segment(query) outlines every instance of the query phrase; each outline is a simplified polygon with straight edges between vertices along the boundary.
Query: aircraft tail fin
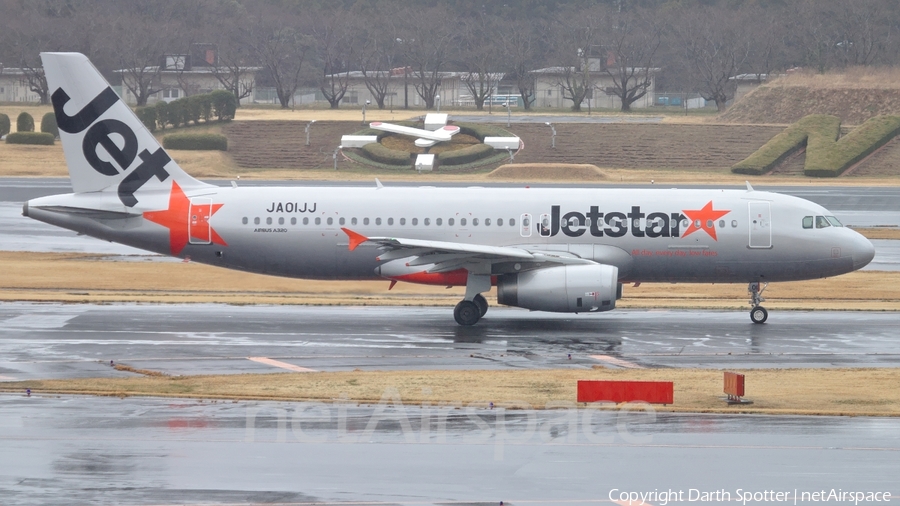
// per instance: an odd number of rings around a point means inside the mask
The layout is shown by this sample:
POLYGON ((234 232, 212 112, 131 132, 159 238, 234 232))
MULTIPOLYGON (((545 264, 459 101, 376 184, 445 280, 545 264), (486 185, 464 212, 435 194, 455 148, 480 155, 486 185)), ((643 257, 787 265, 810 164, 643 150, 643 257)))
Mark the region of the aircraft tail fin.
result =
POLYGON ((138 118, 131 109, 116 93, 102 75, 84 55, 79 53, 41 53, 42 60, 74 193, 103 192, 115 192, 126 207, 132 208, 138 205, 141 193, 156 190, 168 192, 174 180, 184 190, 210 186, 189 176, 172 160, 153 135, 138 118))

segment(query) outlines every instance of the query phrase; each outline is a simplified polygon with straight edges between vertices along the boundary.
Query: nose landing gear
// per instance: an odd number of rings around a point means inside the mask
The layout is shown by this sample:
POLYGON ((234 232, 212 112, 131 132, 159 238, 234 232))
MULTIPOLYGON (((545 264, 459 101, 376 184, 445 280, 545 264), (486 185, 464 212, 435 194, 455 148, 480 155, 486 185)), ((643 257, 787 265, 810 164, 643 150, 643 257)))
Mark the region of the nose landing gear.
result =
POLYGON ((750 312, 750 317, 752 322, 758 324, 764 323, 767 319, 768 313, 766 309, 760 305, 760 304, 766 300, 761 295, 768 285, 768 283, 764 283, 760 289, 760 282, 751 282, 748 287, 748 291, 751 295, 750 304, 752 308, 750 312))

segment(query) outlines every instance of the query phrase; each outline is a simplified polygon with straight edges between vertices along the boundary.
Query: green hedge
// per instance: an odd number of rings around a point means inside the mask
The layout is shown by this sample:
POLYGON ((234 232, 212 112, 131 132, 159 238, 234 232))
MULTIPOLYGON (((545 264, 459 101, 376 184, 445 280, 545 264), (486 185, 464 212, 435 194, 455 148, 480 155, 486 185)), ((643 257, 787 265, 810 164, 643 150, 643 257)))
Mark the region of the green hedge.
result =
POLYGON ((376 142, 367 144, 361 148, 367 157, 377 162, 393 165, 407 165, 411 166, 411 160, 410 153, 403 151, 390 149, 376 142))
POLYGON ((166 102, 161 100, 156 103, 154 107, 156 111, 156 120, 159 130, 165 130, 167 125, 169 122, 169 104, 166 102))
POLYGON ((59 131, 56 120, 55 113, 53 112, 49 112, 44 114, 41 121, 40 131, 44 133, 48 133, 54 136, 54 138, 59 138, 59 131))
POLYGON ((11 124, 9 116, 0 112, 0 137, 1 137, 9 133, 11 128, 11 124))
POLYGON ((144 107, 139 107, 135 109, 135 113, 144 126, 152 132, 155 132, 157 127, 157 114, 155 106, 146 106, 144 107))
POLYGON ((15 132, 7 135, 6 142, 10 144, 50 145, 53 145, 55 141, 55 137, 50 133, 38 132, 15 132))
POLYGON ((442 152, 436 156, 441 165, 457 165, 469 163, 490 155, 494 152, 494 148, 485 144, 477 144, 469 147, 457 150, 442 152))
POLYGON ((789 127, 777 135, 746 159, 732 166, 732 173, 755 175, 765 174, 802 148, 806 147, 805 175, 815 177, 835 177, 882 146, 900 133, 900 116, 875 116, 838 140, 840 133, 840 118, 828 115, 809 115, 789 127))
POLYGON ((227 139, 224 135, 214 134, 198 134, 182 133, 180 134, 172 134, 168 135, 163 138, 163 147, 167 149, 200 150, 214 150, 227 151, 227 139))
POLYGON ((34 122, 33 118, 30 114, 26 112, 22 112, 17 118, 17 132, 34 132, 34 122))
POLYGON ((234 94, 226 90, 216 90, 208 94, 210 100, 213 114, 218 121, 229 121, 234 118, 238 104, 237 100, 234 94))

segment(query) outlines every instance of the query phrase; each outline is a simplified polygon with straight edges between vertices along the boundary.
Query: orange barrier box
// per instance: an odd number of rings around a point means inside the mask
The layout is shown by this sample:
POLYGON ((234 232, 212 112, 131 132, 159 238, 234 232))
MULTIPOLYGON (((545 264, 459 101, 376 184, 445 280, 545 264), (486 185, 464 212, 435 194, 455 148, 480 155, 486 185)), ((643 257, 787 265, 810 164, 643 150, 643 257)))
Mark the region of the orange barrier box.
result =
POLYGON ((579 380, 577 384, 577 402, 596 402, 600 401, 620 403, 624 402, 641 401, 656 404, 673 404, 673 398, 674 382, 648 381, 613 381, 591 380, 579 380))
POLYGON ((731 372, 724 372, 724 393, 730 396, 741 398, 745 395, 745 375, 731 372))

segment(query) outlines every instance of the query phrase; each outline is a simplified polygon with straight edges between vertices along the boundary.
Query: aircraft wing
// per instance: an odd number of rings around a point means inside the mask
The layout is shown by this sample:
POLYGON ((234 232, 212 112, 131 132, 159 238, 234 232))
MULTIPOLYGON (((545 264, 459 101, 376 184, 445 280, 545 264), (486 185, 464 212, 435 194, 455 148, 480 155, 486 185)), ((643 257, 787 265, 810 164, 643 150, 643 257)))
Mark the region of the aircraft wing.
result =
POLYGON ((592 264, 596 262, 578 257, 567 252, 528 250, 516 247, 494 246, 452 242, 423 240, 391 237, 367 237, 346 228, 341 228, 349 238, 349 248, 351 252, 364 243, 377 244, 382 252, 377 258, 383 262, 407 257, 406 266, 428 266, 427 272, 445 272, 457 269, 467 264, 516 262, 522 264, 592 264))

